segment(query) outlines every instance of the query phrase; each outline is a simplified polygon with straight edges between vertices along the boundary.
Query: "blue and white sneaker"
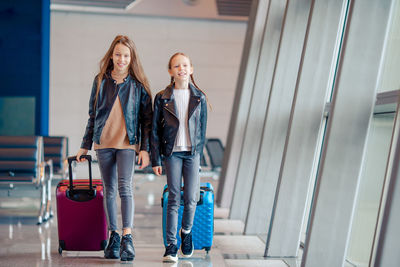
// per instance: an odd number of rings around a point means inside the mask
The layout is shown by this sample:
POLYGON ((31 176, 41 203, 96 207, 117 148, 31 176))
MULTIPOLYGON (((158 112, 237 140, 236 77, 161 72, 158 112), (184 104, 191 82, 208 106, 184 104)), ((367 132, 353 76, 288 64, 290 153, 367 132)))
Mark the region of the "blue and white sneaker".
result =
POLYGON ((178 260, 177 252, 178 250, 176 245, 174 244, 170 244, 170 245, 166 247, 166 250, 163 256, 163 261, 166 262, 177 262, 178 260))
POLYGON ((192 231, 186 234, 182 232, 182 229, 180 233, 181 239, 181 253, 183 257, 188 258, 192 256, 193 254, 194 247, 192 239, 192 231))

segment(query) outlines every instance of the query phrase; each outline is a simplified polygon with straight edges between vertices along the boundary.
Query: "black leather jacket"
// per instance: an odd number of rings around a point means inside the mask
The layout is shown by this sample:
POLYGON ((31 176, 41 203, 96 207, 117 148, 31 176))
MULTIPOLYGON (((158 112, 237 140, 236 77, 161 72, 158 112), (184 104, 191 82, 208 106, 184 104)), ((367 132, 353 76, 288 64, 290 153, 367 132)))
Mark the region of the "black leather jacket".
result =
MULTIPOLYGON (((161 166, 161 155, 166 156, 170 156, 172 153, 179 126, 179 122, 176 110, 176 106, 173 93, 173 86, 169 86, 164 90, 160 91, 156 96, 154 102, 154 109, 152 130, 151 139, 151 149, 152 167, 161 166)), ((207 118, 207 105, 205 95, 191 84, 189 84, 190 94, 188 114, 188 120, 189 133, 192 146, 191 154, 202 153, 205 141, 207 118)))
POLYGON ((85 133, 81 144, 81 148, 90 150, 93 142, 100 143, 100 139, 102 132, 111 110, 117 96, 119 96, 125 120, 128 138, 131 145, 140 143, 140 150, 150 151, 150 146, 149 141, 150 137, 152 118, 152 104, 151 97, 144 88, 142 84, 129 74, 122 84, 117 84, 109 73, 104 75, 100 88, 95 110, 94 109, 94 103, 97 87, 97 76, 94 80, 91 94, 89 102, 89 118, 87 124, 85 133))

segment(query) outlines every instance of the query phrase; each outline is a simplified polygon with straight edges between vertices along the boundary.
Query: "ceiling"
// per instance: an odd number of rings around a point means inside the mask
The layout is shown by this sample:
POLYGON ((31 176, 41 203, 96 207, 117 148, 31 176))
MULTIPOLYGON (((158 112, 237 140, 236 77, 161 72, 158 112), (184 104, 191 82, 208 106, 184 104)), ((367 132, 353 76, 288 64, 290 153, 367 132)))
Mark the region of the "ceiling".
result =
POLYGON ((170 17, 180 17, 202 19, 231 20, 247 21, 251 6, 252 0, 51 0, 51 11, 72 11, 79 12, 102 13, 133 15, 163 16, 170 17))

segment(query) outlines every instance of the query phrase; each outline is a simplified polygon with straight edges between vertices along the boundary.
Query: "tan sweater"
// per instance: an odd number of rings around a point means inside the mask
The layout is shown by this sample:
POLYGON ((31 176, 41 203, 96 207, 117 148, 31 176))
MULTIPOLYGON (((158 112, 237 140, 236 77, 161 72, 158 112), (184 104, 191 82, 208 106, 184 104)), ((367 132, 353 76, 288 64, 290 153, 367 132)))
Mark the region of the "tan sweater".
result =
POLYGON ((106 148, 125 149, 132 149, 138 151, 138 145, 130 145, 126 129, 126 125, 119 96, 117 96, 105 125, 102 131, 100 139, 100 144, 94 144, 94 150, 106 148))

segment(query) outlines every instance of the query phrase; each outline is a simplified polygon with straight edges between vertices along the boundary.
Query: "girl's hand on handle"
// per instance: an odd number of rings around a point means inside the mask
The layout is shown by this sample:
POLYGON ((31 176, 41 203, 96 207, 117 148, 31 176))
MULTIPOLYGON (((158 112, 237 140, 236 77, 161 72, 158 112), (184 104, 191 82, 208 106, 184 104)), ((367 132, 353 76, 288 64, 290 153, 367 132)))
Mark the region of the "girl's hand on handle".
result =
POLYGON ((77 151, 77 155, 76 158, 77 162, 82 162, 86 160, 85 158, 80 159, 80 158, 82 155, 86 155, 88 152, 88 150, 86 149, 80 148, 78 152, 77 151))
POLYGON ((138 159, 138 164, 141 165, 139 169, 143 169, 149 165, 150 161, 149 153, 147 151, 143 150, 139 152, 138 159))
POLYGON ((156 175, 159 176, 162 174, 162 166, 156 166, 152 168, 154 169, 153 170, 156 175))

